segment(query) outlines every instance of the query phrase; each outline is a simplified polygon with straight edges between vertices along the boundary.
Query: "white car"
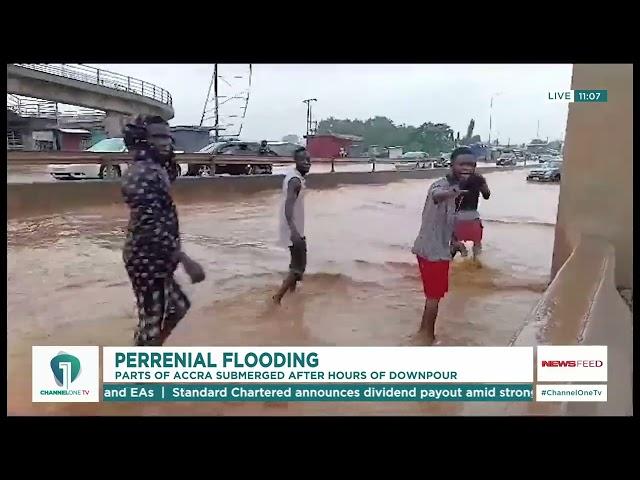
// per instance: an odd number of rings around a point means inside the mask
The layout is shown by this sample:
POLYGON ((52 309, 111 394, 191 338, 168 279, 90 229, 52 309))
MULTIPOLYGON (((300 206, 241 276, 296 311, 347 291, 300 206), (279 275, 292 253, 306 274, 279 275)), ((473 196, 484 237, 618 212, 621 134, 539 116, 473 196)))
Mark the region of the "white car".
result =
MULTIPOLYGON (((50 175, 57 179, 113 179, 121 177, 126 170, 128 165, 127 163, 123 163, 116 165, 100 164, 52 164, 48 165, 48 171, 50 175)), ((87 150, 87 152, 116 153, 127 153, 128 151, 123 138, 116 137, 101 140, 87 150)), ((179 164, 180 168, 179 175, 186 175, 188 168, 188 164, 179 164)), ((177 150, 176 153, 184 153, 177 150)))
POLYGON ((426 152, 417 151, 415 152, 407 152, 402 155, 399 159, 395 159, 395 166, 396 170, 409 170, 429 168, 433 168, 433 162, 428 156, 426 152))

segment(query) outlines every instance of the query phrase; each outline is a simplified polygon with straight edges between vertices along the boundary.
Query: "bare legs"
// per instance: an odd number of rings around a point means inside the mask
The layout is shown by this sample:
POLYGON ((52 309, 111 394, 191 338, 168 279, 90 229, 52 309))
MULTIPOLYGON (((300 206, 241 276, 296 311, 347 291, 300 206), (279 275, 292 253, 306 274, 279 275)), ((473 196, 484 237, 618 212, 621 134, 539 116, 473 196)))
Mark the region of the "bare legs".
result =
POLYGON ((439 303, 440 299, 426 299, 420 328, 416 336, 420 338, 420 343, 426 345, 431 345, 435 340, 435 324, 438 312, 439 303))
POLYGON ((289 272, 287 276, 283 282, 278 292, 273 296, 273 300, 275 304, 280 304, 281 301, 286 292, 289 291, 294 292, 299 278, 298 274, 291 272, 289 272))
POLYGON ((482 243, 480 242, 474 242, 472 251, 473 251, 474 260, 475 259, 477 259, 481 253, 482 251, 482 243))

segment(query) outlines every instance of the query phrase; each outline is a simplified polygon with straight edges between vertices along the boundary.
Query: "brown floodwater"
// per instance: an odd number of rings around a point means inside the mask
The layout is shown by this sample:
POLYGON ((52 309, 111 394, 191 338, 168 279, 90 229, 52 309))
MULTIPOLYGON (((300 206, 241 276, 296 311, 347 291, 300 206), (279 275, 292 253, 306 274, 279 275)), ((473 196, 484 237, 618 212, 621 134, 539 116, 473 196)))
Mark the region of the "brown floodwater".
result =
MULTIPOLYGON (((234 196, 215 203, 179 205, 184 249, 204 266, 209 277, 199 285, 189 285, 181 269, 177 275, 194 306, 169 339, 166 345, 269 346, 325 345, 330 346, 406 346, 419 325, 424 299, 415 257, 409 252, 418 229, 427 188, 433 180, 407 180, 383 185, 358 185, 307 191, 308 271, 300 288, 277 308, 268 301, 280 284, 288 265, 288 252, 275 245, 279 191, 234 196)), ((135 323, 133 298, 120 255, 128 211, 122 206, 106 206, 61 214, 12 220, 8 224, 8 413, 14 415, 185 415, 462 414, 462 404, 376 403, 261 403, 31 404, 31 345, 131 345, 135 323)), ((441 304, 436 333, 445 345, 507 346, 548 284, 559 188, 552 184, 527 184, 525 170, 486 174, 493 196, 479 206, 485 225, 483 264, 457 258, 452 268, 450 293, 441 304)))

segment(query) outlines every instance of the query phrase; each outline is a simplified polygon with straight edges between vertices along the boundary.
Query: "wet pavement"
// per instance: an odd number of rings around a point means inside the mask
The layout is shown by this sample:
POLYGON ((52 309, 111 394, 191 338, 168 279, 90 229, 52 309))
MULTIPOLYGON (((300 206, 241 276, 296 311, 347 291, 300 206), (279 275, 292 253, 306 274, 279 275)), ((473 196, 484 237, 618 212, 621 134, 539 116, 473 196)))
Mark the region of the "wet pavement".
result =
MULTIPOLYGON (((193 308, 171 337, 167 345, 337 345, 404 345, 419 325, 424 299, 416 261, 410 250, 418 229, 427 188, 433 180, 406 180, 385 185, 351 186, 306 192, 309 263, 304 282, 294 295, 286 296, 281 307, 275 308, 268 301, 280 284, 289 263, 288 252, 275 246, 278 191, 236 196, 215 203, 179 205, 184 249, 204 266, 209 276, 202 284, 189 285, 182 270, 177 275, 192 300, 193 308)), ((120 404, 31 404, 30 367, 30 345, 130 345, 135 324, 133 297, 120 256, 127 213, 123 206, 108 206, 8 222, 8 272, 9 414, 227 415, 354 414, 461 414, 462 404, 375 403, 245 404, 240 403, 120 404)), ((524 170, 486 174, 493 195, 489 201, 480 201, 485 230, 484 251, 481 265, 457 258, 451 272, 451 292, 442 302, 436 332, 445 345, 508 345, 548 283, 559 188, 557 184, 529 184, 524 170)))

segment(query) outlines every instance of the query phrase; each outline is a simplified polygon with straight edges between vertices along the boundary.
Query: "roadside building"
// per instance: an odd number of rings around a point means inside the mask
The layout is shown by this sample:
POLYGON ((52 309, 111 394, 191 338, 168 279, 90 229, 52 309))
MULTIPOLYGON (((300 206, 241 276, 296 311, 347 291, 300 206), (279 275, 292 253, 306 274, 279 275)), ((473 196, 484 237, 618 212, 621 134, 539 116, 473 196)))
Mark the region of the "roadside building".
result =
POLYGON ((41 151, 46 151, 50 150, 57 151, 81 151, 85 150, 91 146, 91 142, 92 136, 90 131, 85 129, 57 128, 48 128, 50 129, 33 130, 32 135, 34 150, 41 151))
POLYGON ((353 135, 339 134, 318 134, 305 136, 307 149, 311 157, 322 158, 340 158, 340 149, 343 148, 347 157, 351 157, 358 156, 358 151, 362 151, 362 137, 353 135))

